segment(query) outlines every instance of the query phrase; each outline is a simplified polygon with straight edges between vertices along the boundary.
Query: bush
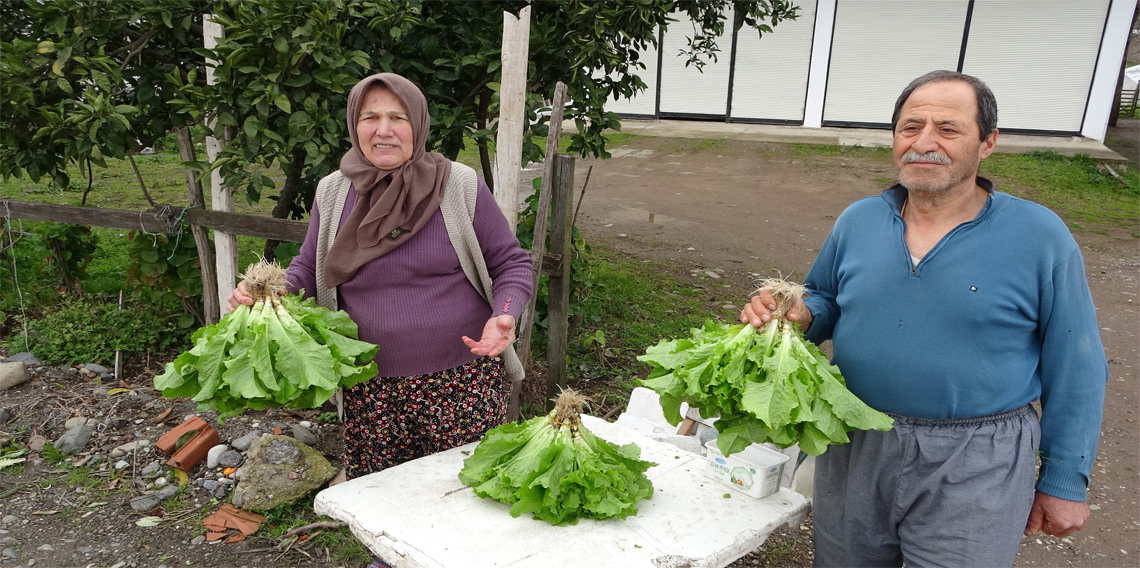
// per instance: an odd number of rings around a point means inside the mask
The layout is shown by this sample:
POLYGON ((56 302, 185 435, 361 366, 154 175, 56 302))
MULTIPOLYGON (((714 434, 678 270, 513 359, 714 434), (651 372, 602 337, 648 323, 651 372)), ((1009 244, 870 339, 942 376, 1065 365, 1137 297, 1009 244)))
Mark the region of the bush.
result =
POLYGON ((76 363, 113 362, 116 350, 120 350, 124 356, 164 350, 172 345, 185 340, 187 332, 180 329, 172 318, 166 318, 138 306, 119 308, 117 302, 88 297, 82 298, 72 297, 66 299, 56 308, 37 319, 29 318, 26 322, 28 332, 26 340, 23 333, 16 333, 4 345, 10 352, 29 351, 46 364, 57 365, 68 365, 76 363))

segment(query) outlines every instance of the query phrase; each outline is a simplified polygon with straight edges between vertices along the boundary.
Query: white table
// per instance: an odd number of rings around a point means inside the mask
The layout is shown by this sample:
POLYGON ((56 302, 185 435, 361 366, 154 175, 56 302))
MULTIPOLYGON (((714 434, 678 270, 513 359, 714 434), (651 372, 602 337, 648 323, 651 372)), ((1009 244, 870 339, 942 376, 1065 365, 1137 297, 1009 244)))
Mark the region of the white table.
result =
POLYGON ((809 499, 784 487, 766 499, 753 499, 704 476, 705 458, 600 419, 583 415, 583 424, 598 436, 616 444, 636 443, 642 450, 641 458, 659 464, 646 471, 656 491, 651 499, 638 502, 639 513, 626 519, 601 521, 581 518, 577 525, 556 527, 527 515, 511 518, 507 505, 478 497, 457 479, 464 459, 474 451, 475 443, 413 461, 323 490, 315 497, 315 512, 347 522, 355 536, 376 555, 397 568, 537 567, 552 568, 560 566, 685 568, 722 567, 759 547, 773 530, 784 524, 798 523, 810 509, 809 499))

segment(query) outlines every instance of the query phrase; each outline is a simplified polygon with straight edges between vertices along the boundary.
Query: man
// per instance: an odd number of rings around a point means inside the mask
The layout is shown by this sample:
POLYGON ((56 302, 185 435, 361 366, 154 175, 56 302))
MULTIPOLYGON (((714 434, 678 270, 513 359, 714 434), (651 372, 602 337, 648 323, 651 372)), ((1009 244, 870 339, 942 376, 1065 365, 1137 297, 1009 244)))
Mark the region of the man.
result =
MULTIPOLYGON (((997 108, 992 92, 978 78, 938 70, 915 80, 901 94, 893 112, 894 160, 900 182, 879 195, 855 202, 838 218, 806 279, 811 296, 786 314, 816 343, 832 338, 836 363, 856 396, 896 419, 892 431, 851 432, 851 443, 832 447, 818 459, 814 483, 815 566, 1012 566, 1022 535, 1042 531, 1060 538, 1083 528, 1089 515, 1085 494, 1096 450, 1108 371, 1079 248, 1062 221, 1046 208, 996 191, 991 181, 977 176, 980 162, 993 152, 997 137, 997 108), (1029 403, 1041 400, 1041 419, 1029 403)), ((741 320, 757 326, 771 319, 775 305, 766 293, 753 298, 741 313, 741 320)))

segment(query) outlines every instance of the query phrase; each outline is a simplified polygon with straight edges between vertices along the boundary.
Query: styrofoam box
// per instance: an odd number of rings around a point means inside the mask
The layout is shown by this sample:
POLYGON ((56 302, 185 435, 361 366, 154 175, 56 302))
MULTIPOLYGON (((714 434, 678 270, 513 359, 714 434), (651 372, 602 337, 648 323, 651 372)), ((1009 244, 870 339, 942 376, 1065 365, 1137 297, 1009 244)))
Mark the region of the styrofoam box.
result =
POLYGON ((753 443, 744 450, 726 458, 719 450, 715 439, 706 442, 705 446, 707 450, 705 475, 749 496, 760 499, 778 491, 785 464, 789 461, 789 456, 753 443))

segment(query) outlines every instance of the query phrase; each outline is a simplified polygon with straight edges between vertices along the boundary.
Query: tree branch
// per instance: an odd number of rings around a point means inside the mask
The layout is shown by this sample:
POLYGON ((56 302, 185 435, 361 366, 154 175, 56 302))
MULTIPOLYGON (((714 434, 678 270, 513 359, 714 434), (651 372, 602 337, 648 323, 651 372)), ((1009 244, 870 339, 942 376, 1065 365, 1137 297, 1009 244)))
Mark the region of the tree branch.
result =
POLYGON ((152 208, 157 206, 149 193, 146 187, 140 172, 133 157, 133 153, 127 153, 127 155, 131 164, 144 196, 152 208))
POLYGON ((343 522, 329 521, 322 521, 313 523, 293 529, 278 538, 283 539, 310 532, 315 529, 338 529, 347 526, 347 523, 343 522))
POLYGON ((148 31, 137 39, 125 45, 115 49, 108 53, 109 56, 115 56, 125 52, 131 52, 140 43, 144 45, 160 31, 156 28, 148 31))
POLYGON ((128 53, 127 57, 124 60, 120 67, 120 71, 125 69, 132 57, 138 55, 145 46, 154 36, 158 34, 158 29, 152 29, 145 34, 138 40, 134 43, 138 43, 137 47, 128 53))

